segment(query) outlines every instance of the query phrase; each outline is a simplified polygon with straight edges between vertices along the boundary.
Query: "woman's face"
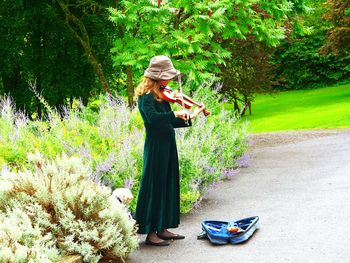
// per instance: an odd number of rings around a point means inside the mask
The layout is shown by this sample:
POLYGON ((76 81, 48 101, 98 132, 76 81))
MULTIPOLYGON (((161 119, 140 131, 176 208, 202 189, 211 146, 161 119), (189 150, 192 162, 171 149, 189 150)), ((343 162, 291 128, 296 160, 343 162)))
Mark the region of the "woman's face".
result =
POLYGON ((158 84, 161 86, 167 86, 168 84, 171 80, 158 80, 158 84))

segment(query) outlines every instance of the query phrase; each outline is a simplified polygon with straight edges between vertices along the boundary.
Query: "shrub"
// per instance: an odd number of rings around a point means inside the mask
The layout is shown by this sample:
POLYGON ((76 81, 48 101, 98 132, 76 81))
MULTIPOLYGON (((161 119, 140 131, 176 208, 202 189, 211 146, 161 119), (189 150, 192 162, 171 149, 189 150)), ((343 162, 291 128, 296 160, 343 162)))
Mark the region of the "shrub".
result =
POLYGON ((274 55, 273 62, 278 65, 275 75, 279 78, 280 82, 284 89, 298 89, 313 85, 326 83, 330 84, 350 79, 350 56, 335 57, 334 55, 320 55, 320 48, 325 42, 324 32, 319 32, 296 40, 285 43, 278 48, 274 55))
POLYGON ((63 155, 52 161, 44 160, 43 156, 37 153, 29 156, 30 161, 35 164, 35 170, 26 170, 14 173, 3 170, 0 177, 0 262, 50 262, 62 256, 69 254, 81 254, 86 262, 97 262, 102 258, 120 259, 124 260, 138 245, 135 223, 129 216, 126 207, 111 196, 111 189, 94 180, 91 176, 91 168, 78 158, 70 157, 63 155))
MULTIPOLYGON (((135 197, 130 206, 131 211, 135 209, 142 167, 142 162, 144 135, 144 130, 141 117, 137 109, 131 111, 120 98, 107 97, 99 98, 99 110, 96 112, 87 107, 79 105, 73 109, 67 109, 63 118, 52 110, 46 121, 29 121, 21 114, 14 111, 9 99, 4 99, 0 106, 0 151, 0 165, 6 165, 14 169, 29 168, 26 156, 29 152, 38 151, 47 158, 53 158, 64 153, 70 156, 79 156, 90 168, 94 178, 113 189, 120 187, 128 187, 135 197)), ((193 128, 177 129, 177 139, 180 162, 181 184, 181 212, 186 213, 199 203, 206 189, 212 184, 228 175, 237 173, 237 159, 243 155, 247 148, 245 124, 241 124, 233 113, 224 110, 217 92, 203 86, 197 90, 194 96, 198 101, 203 101, 212 113, 208 118, 200 117, 193 122, 193 128)))
POLYGON ((202 115, 197 118, 193 123, 194 128, 176 129, 177 137, 177 144, 179 153, 179 157, 181 181, 181 212, 186 213, 195 207, 199 205, 206 191, 218 181, 230 177, 238 171, 239 166, 238 159, 243 156, 248 147, 246 136, 246 125, 238 122, 238 117, 231 112, 225 111, 222 104, 216 102, 221 99, 216 91, 207 90, 203 87, 198 89, 194 95, 198 100, 203 101, 212 114, 206 118, 202 115), (235 172, 227 172, 233 169, 235 172))

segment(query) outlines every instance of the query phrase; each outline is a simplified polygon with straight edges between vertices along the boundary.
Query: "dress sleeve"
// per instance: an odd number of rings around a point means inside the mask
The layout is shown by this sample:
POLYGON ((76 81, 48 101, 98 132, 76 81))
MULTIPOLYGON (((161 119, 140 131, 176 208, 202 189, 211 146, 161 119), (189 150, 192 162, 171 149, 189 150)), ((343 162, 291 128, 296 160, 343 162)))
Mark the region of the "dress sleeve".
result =
POLYGON ((191 120, 188 120, 188 124, 186 124, 184 120, 180 118, 175 118, 175 122, 173 123, 173 127, 176 128, 188 127, 192 126, 192 124, 191 120))
POLYGON ((155 100, 152 94, 147 94, 145 95, 144 95, 142 100, 141 109, 143 112, 148 123, 152 124, 159 123, 167 123, 172 124, 177 121, 176 120, 175 116, 173 111, 165 112, 158 112, 155 107, 154 102, 155 100))

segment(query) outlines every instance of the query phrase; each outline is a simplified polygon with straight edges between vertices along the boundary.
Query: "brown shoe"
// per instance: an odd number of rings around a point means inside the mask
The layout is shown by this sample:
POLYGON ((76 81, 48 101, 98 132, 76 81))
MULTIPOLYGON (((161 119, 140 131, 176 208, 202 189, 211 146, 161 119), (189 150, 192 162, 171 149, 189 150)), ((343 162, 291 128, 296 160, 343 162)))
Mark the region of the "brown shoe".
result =
POLYGON ((177 234, 169 236, 165 236, 158 233, 157 232, 157 236, 162 239, 165 240, 180 240, 185 238, 185 236, 177 234))
POLYGON ((154 242, 148 239, 146 239, 145 243, 146 245, 161 246, 168 246, 170 245, 170 241, 166 240, 165 240, 158 242, 154 242))

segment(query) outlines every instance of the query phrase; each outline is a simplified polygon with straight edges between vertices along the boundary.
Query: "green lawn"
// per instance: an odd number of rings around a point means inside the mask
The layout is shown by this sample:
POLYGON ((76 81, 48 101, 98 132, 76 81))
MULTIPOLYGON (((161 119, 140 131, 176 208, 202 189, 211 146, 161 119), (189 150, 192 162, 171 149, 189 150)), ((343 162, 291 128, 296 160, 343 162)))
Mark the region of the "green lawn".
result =
POLYGON ((249 123, 249 132, 262 132, 288 130, 313 129, 340 128, 350 128, 350 84, 335 86, 309 90, 303 90, 283 92, 271 95, 259 95, 254 101, 252 105, 253 115, 242 118, 245 120, 248 119, 249 123))

